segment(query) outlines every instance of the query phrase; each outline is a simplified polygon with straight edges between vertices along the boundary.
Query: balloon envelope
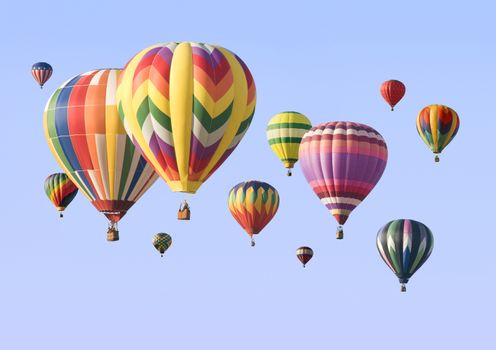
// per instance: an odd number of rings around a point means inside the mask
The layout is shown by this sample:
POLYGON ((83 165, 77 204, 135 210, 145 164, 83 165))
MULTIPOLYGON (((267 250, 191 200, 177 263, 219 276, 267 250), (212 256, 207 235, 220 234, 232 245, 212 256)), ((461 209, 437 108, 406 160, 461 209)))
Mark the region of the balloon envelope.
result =
POLYGON ((376 242, 379 253, 384 261, 395 274, 402 284, 406 284, 412 276, 425 262, 429 257, 433 249, 434 239, 432 233, 428 227, 422 223, 411 219, 401 219, 391 221, 381 228, 378 232, 376 242))
POLYGON ((266 131, 268 142, 276 156, 281 160, 287 169, 291 169, 298 160, 298 153, 301 140, 303 136, 312 126, 310 120, 302 114, 297 112, 283 112, 274 116, 269 122, 266 131))
POLYGON ((38 62, 34 64, 33 65, 31 71, 33 77, 41 87, 49 80, 53 72, 51 65, 45 62, 38 62))
POLYGON ((69 80, 57 89, 47 103, 44 115, 44 126, 46 139, 55 158, 74 183, 98 210, 114 223, 119 221, 153 183, 157 177, 153 170, 135 148, 125 132, 118 115, 115 99, 117 80, 120 73, 120 69, 100 69, 81 74, 69 80))
POLYGON ((306 246, 301 246, 303 247, 299 247, 296 251, 296 255, 297 257, 303 265, 303 267, 312 259, 313 255, 314 254, 312 249, 311 248, 306 246))
POLYGON ((276 189, 267 183, 259 181, 246 181, 238 184, 231 189, 228 199, 228 206, 231 213, 236 220, 243 228, 251 238, 262 230, 271 220, 277 212, 279 205, 279 195, 276 189))
POLYGON ((47 177, 44 183, 44 188, 46 193, 48 197, 55 206, 58 211, 62 212, 71 202, 75 197, 77 195, 78 189, 70 179, 65 173, 54 173, 47 177))
POLYGON ((418 115, 416 124, 418 133, 422 139, 434 154, 439 154, 453 139, 456 135, 458 131, 460 123, 459 117, 455 111, 449 107, 442 105, 429 105, 421 110, 418 115))
POLYGON ((405 94, 406 90, 405 85, 401 81, 395 80, 389 80, 382 83, 380 90, 382 96, 385 100, 391 107, 391 110, 394 110, 395 105, 402 99, 405 94))
POLYGON ((172 239, 171 236, 166 233, 159 233, 155 235, 154 235, 152 240, 152 244, 161 255, 162 257, 165 252, 170 247, 172 243, 172 239))
POLYGON ((198 189, 226 159, 237 146, 250 125, 255 109, 255 84, 248 68, 239 57, 222 47, 200 43, 181 42, 154 45, 141 51, 128 62, 121 77, 117 99, 120 113, 129 136, 140 149, 150 164, 174 192, 195 193, 198 189))
POLYGON ((355 207, 359 205, 376 185, 384 172, 387 163, 388 153, 386 144, 382 136, 374 129, 366 125, 358 123, 337 121, 320 124, 310 129, 303 137, 299 151, 300 164, 304 175, 311 188, 335 218, 340 225, 344 224, 355 207))

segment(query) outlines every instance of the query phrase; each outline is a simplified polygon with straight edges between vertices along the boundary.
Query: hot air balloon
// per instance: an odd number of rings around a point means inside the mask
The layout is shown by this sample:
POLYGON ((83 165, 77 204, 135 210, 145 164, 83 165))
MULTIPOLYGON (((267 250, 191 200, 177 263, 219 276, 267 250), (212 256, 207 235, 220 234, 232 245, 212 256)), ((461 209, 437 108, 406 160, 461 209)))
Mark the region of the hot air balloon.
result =
POLYGON ((391 221, 381 228, 378 232, 376 242, 378 250, 382 258, 398 278, 401 285, 401 292, 406 292, 406 285, 411 277, 425 262, 429 257, 433 249, 434 239, 432 233, 429 228, 422 223, 411 219, 401 219, 391 221))
POLYGON ((157 176, 153 169, 137 151, 128 137, 119 118, 115 98, 117 80, 120 73, 120 69, 98 69, 79 75, 69 80, 59 87, 50 98, 46 106, 44 116, 44 125, 45 135, 52 153, 64 171, 94 206, 110 220, 106 240, 113 241, 118 240, 117 223, 156 180, 157 176))
POLYGON ((254 113, 256 98, 255 84, 248 68, 239 57, 222 47, 201 43, 184 42, 180 43, 171 42, 152 46, 141 51, 128 62, 121 76, 117 97, 120 114, 128 134, 150 164, 174 192, 195 193, 204 182, 214 173, 233 151, 242 139, 250 124, 254 113))
POLYGON ((402 99, 405 94, 406 88, 404 84, 400 81, 396 80, 389 80, 382 83, 380 90, 382 96, 385 100, 391 107, 391 111, 394 111, 394 106, 402 99))
POLYGON ((385 169, 388 156, 387 146, 382 136, 374 129, 366 125, 353 122, 336 121, 321 124, 310 129, 303 137, 299 151, 299 158, 303 173, 311 188, 335 218, 339 224, 336 235, 337 239, 343 239, 343 232, 342 228, 354 208, 360 204, 375 186, 381 177, 385 169))
POLYGON ((43 88, 43 85, 48 81, 51 76, 53 72, 51 65, 45 62, 38 62, 34 64, 33 64, 31 72, 33 77, 37 81, 40 86, 40 88, 43 88))
POLYGON ((152 244, 161 255, 161 258, 167 249, 171 246, 172 242, 171 236, 166 233, 159 233, 155 235, 154 235, 152 240, 152 244))
POLYGON ((291 170, 296 162, 298 161, 298 152, 302 136, 312 127, 311 123, 307 117, 300 113, 296 112, 283 112, 274 116, 269 122, 267 128, 267 137, 269 144, 276 155, 283 163, 288 170, 287 175, 291 177, 291 170))
POLYGON ((271 220, 277 212, 279 204, 279 195, 276 189, 267 183, 259 181, 246 181, 238 184, 231 189, 228 199, 228 206, 231 213, 236 220, 251 238, 251 245, 254 246, 255 242, 252 236, 259 233, 271 220))
POLYGON ((460 123, 459 117, 455 111, 449 107, 442 105, 429 105, 421 110, 417 118, 416 124, 419 135, 436 156, 435 157, 435 162, 439 162, 439 155, 442 151, 452 140, 456 135, 458 131, 460 123))
POLYGON ((46 193, 48 197, 55 206, 60 213, 59 215, 61 219, 64 215, 62 213, 75 197, 78 191, 77 187, 74 184, 65 173, 54 173, 47 177, 44 183, 44 188, 46 193))
POLYGON ((297 257, 303 265, 304 268, 308 262, 312 259, 313 255, 313 251, 310 247, 302 246, 303 247, 299 247, 296 251, 296 255, 297 257))

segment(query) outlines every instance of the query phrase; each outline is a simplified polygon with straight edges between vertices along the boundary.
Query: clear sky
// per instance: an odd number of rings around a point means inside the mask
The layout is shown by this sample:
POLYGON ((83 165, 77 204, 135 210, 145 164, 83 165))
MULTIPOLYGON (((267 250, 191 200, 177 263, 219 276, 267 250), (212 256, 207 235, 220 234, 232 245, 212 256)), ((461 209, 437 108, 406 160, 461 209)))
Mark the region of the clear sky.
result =
POLYGON ((0 231, 0 349, 304 349, 492 349, 496 306, 494 214, 495 180, 494 132, 496 125, 493 104, 496 93, 495 8, 491 1, 233 1, 86 1, 9 2, 2 5, 0 16, 1 56, 0 98, 2 103, 1 172, 2 193, 0 231), (61 220, 42 190, 45 176, 61 170, 47 147, 42 126, 43 109, 50 94, 69 77, 95 68, 122 67, 134 54, 149 45, 171 41, 198 41, 221 45, 237 53, 249 67, 256 81, 258 102, 253 123, 236 151, 190 200, 194 218, 189 222, 178 222, 175 217, 182 195, 172 193, 162 179, 156 182, 120 223, 121 241, 113 243, 106 242, 106 221, 80 193, 61 220), (345 226, 345 240, 335 241, 335 222, 308 186, 298 165, 290 179, 266 142, 265 127, 271 116, 286 109, 304 113, 315 123, 337 120, 364 122, 380 131, 389 146, 389 162, 382 179, 367 199, 355 210, 345 226), (397 279, 380 258, 374 242, 379 227, 397 217, 420 220, 432 229, 436 241, 431 257, 410 281, 407 293, 400 293, 397 279), (234 184, 251 178, 266 181, 278 189, 282 203, 276 217, 258 237, 255 249, 227 209, 227 193, 234 184), (459 133, 435 165, 432 154, 416 133, 415 118, 420 109, 431 103, 443 103, 457 110, 461 120, 459 133), (392 113, 379 94, 380 82, 391 78, 405 81, 408 93, 392 113), (55 72, 42 91, 31 78, 30 67, 36 61, 48 61, 55 72), (162 260, 150 243, 155 232, 169 232, 174 242, 162 260), (312 246, 315 257, 303 270, 294 253, 300 245, 312 246))

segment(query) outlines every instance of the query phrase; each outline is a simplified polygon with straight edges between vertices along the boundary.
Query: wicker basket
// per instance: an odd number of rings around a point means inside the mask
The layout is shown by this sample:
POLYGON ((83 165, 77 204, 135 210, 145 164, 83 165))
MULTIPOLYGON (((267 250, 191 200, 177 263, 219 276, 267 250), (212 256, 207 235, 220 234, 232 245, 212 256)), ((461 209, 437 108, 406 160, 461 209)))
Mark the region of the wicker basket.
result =
POLYGON ((191 216, 190 209, 186 208, 178 211, 178 215, 177 216, 178 220, 190 220, 190 214, 191 216))

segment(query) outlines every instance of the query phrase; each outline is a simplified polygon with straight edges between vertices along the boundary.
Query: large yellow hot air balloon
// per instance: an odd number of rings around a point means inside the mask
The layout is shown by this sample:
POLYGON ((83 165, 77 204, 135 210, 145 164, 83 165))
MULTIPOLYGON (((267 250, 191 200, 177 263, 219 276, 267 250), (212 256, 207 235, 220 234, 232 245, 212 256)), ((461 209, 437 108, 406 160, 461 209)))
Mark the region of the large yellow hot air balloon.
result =
POLYGON ((153 45, 141 51, 129 61, 123 71, 118 89, 117 100, 120 114, 128 134, 147 160, 174 192, 195 193, 198 189, 226 159, 236 147, 249 127, 254 113, 256 98, 255 84, 247 67, 239 57, 222 47, 200 43, 180 42, 153 45))
POLYGON ((268 142, 276 156, 280 159, 288 170, 287 175, 291 177, 291 170, 296 162, 298 161, 298 153, 301 140, 303 136, 312 126, 310 120, 302 114, 297 112, 283 112, 275 115, 269 122, 267 128, 267 136, 268 142))

